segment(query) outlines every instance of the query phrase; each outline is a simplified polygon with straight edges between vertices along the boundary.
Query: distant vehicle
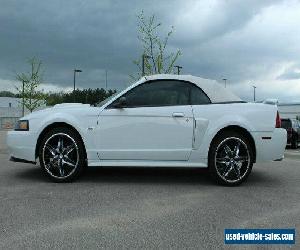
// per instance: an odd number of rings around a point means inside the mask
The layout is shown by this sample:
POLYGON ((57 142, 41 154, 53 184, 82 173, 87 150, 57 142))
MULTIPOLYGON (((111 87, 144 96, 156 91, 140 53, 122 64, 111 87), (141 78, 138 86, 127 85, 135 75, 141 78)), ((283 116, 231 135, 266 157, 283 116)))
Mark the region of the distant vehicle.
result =
POLYGON ((300 141, 300 123, 298 120, 294 119, 289 119, 289 118, 287 119, 281 119, 282 127, 283 129, 284 127, 287 131, 287 144, 290 144, 293 149, 297 149, 300 141))
POLYGON ((81 173, 85 166, 169 167, 189 167, 208 168, 213 179, 222 184, 229 185, 237 185, 246 180, 251 171, 253 163, 283 159, 286 142, 286 131, 280 127, 280 118, 276 105, 269 105, 261 103, 246 103, 215 81, 184 75, 155 75, 144 77, 122 92, 101 103, 99 108, 81 104, 63 104, 27 115, 18 122, 15 130, 8 133, 7 141, 11 154, 11 160, 36 162, 39 157, 40 164, 46 175, 56 182, 65 182, 73 180, 81 173))
POLYGON ((262 102, 265 104, 276 105, 280 104, 279 103, 278 99, 267 99, 262 102))

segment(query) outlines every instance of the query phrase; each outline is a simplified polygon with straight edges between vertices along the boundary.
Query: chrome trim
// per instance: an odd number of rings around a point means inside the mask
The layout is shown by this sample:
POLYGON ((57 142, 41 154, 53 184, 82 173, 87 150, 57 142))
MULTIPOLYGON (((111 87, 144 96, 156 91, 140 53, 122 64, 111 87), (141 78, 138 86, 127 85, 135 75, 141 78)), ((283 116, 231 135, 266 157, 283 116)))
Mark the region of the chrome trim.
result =
POLYGON ((46 170, 52 177, 60 179, 64 179, 72 175, 78 166, 79 160, 79 153, 78 146, 73 138, 67 134, 63 133, 57 133, 49 137, 45 143, 43 147, 42 156, 42 160, 46 170), (52 142, 57 143, 56 147, 52 142), (58 138, 56 141, 56 136, 58 138), (48 161, 44 160, 47 159, 48 161))
POLYGON ((215 168, 217 173, 220 177, 222 179, 226 182, 230 183, 234 183, 239 181, 244 178, 248 171, 250 166, 250 154, 247 145, 240 138, 234 137, 228 137, 221 142, 218 146, 215 152, 215 168))

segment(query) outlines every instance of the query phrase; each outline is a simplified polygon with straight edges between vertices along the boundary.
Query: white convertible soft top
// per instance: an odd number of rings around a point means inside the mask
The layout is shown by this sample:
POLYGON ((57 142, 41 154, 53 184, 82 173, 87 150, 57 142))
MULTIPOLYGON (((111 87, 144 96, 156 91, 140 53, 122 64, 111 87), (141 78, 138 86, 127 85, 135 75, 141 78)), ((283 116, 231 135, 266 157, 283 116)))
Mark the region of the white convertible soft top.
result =
POLYGON ((206 79, 190 75, 185 75, 163 74, 158 74, 156 75, 146 76, 142 78, 139 82, 142 82, 152 80, 166 79, 181 80, 191 82, 195 84, 201 88, 207 95, 210 99, 212 103, 232 102, 241 101, 242 101, 239 97, 234 94, 227 88, 224 87, 216 81, 214 80, 206 79))

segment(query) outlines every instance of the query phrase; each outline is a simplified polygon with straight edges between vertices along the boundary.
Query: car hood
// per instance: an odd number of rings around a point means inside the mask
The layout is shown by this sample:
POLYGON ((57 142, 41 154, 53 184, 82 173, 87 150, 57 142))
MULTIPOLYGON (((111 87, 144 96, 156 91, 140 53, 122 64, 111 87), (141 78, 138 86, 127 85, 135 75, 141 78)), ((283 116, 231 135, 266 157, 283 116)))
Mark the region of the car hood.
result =
POLYGON ((62 104, 57 104, 53 106, 53 109, 71 108, 75 108, 80 107, 80 108, 87 107, 91 107, 90 104, 74 103, 60 103, 62 104))
POLYGON ((36 119, 47 116, 54 113, 74 113, 83 114, 94 113, 92 114, 99 113, 102 109, 103 108, 96 107, 92 107, 88 104, 74 103, 64 103, 60 104, 57 104, 52 107, 36 111, 33 112, 27 115, 20 119, 28 120, 31 119, 36 119))

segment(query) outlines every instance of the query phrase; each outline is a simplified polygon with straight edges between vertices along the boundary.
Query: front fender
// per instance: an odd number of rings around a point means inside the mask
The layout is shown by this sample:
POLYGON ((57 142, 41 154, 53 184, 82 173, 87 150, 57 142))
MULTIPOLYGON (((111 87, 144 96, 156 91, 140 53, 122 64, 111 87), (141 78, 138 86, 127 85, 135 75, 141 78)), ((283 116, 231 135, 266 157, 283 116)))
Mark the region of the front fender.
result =
POLYGON ((49 126, 55 123, 65 123, 73 127, 77 130, 80 135, 84 135, 85 133, 86 132, 84 127, 80 126, 81 123, 80 120, 73 115, 61 113, 57 113, 53 115, 48 117, 47 117, 41 121, 40 126, 38 126, 38 128, 36 132, 39 135, 49 126))
POLYGON ((67 124, 75 129, 80 135, 84 143, 88 159, 93 159, 97 157, 95 154, 95 147, 93 137, 95 132, 94 131, 97 121, 97 115, 89 114, 79 115, 60 112, 44 118, 44 119, 39 122, 41 123, 37 123, 36 136, 36 144, 37 146, 38 139, 41 134, 45 129, 53 124, 58 123, 63 123, 67 124))

